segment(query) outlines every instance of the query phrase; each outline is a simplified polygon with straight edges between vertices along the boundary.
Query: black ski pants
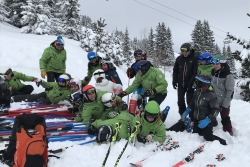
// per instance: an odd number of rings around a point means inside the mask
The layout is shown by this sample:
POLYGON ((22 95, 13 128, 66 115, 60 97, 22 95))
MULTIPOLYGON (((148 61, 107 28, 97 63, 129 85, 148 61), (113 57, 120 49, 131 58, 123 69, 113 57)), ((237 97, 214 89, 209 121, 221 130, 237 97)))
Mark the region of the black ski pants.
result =
POLYGON ((31 94, 32 93, 34 89, 32 85, 26 85, 21 88, 22 89, 17 90, 13 90, 12 92, 12 96, 19 95, 24 95, 31 94))
POLYGON ((60 75, 62 75, 62 73, 51 72, 47 72, 47 82, 55 82, 56 81, 57 82, 60 75))
POLYGON ((167 95, 167 93, 157 93, 154 98, 149 98, 149 102, 150 101, 154 100, 155 101, 160 105, 165 99, 167 95))
MULTIPOLYGON (((186 101, 188 105, 191 101, 193 97, 194 91, 194 89, 187 90, 187 88, 184 88, 180 86, 178 86, 178 91, 177 89, 178 96, 178 100, 179 114, 182 115, 186 109, 185 96, 186 94, 186 101)), ((190 114, 191 116, 190 117, 192 118, 192 115, 190 114)))
POLYGON ((13 97, 14 101, 15 102, 19 102, 23 101, 32 102, 41 101, 43 103, 47 104, 51 104, 51 102, 49 102, 46 98, 46 93, 44 92, 42 92, 37 94, 23 95, 18 95, 13 97))

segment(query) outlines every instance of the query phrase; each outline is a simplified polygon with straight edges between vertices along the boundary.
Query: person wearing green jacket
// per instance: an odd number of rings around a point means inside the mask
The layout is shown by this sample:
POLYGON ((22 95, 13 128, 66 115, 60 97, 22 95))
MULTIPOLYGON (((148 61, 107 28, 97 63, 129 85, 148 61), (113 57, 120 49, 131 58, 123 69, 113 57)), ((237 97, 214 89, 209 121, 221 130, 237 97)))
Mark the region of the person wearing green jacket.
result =
POLYGON ((61 74, 58 79, 58 83, 56 82, 46 82, 38 79, 36 82, 39 85, 41 85, 48 90, 44 91, 46 92, 42 92, 38 94, 25 95, 21 95, 13 96, 12 99, 14 102, 29 101, 27 102, 41 101, 42 103, 49 104, 54 104, 58 103, 63 100, 68 100, 70 94, 72 93, 70 87, 69 88, 69 83, 70 79, 68 75, 64 74, 61 74))
POLYGON ((11 96, 20 95, 22 95, 31 94, 34 89, 32 85, 26 85, 21 82, 22 81, 27 81, 34 82, 38 79, 37 78, 32 76, 28 76, 22 73, 16 71, 12 71, 12 69, 8 67, 4 66, 1 66, 0 69, 0 75, 1 73, 4 77, 5 83, 7 87, 10 91, 11 96))
POLYGON ((42 56, 39 61, 40 69, 41 73, 41 77, 45 79, 46 75, 47 77, 47 82, 56 82, 61 74, 66 74, 66 59, 67 59, 66 55, 66 51, 64 48, 64 41, 62 38, 62 36, 58 36, 56 40, 50 44, 50 46, 44 50, 42 56))
POLYGON ((103 120, 99 119, 94 122, 89 126, 88 131, 89 134, 97 134, 96 141, 100 143, 104 142, 109 141, 111 140, 112 136, 116 134, 116 127, 118 123, 120 126, 118 134, 116 137, 116 140, 123 139, 129 140, 131 133, 133 133, 137 134, 137 141, 143 143, 156 141, 160 142, 164 142, 166 138, 166 135, 165 126, 161 120, 159 113, 160 113, 160 108, 157 102, 153 101, 151 101, 147 103, 145 108, 145 112, 135 117, 135 116, 127 112, 123 112, 114 118, 113 119, 103 120), (138 126, 136 133, 135 131, 135 127, 138 126))
POLYGON ((163 102, 167 95, 167 88, 168 84, 162 71, 156 68, 150 66, 150 64, 145 60, 139 60, 133 67, 137 73, 135 79, 131 85, 124 91, 117 96, 123 97, 133 92, 133 90, 137 88, 141 84, 145 91, 143 96, 149 97, 149 101, 153 100, 157 102, 159 105, 163 102))
POLYGON ((212 69, 214 68, 213 64, 211 62, 212 57, 211 53, 207 52, 205 52, 201 54, 198 57, 198 64, 199 62, 197 73, 199 75, 206 75, 211 76, 212 69))
POLYGON ((91 51, 92 52, 88 52, 87 57, 89 61, 88 64, 88 70, 87 75, 82 81, 82 86, 83 86, 87 85, 90 81, 92 76, 93 76, 94 71, 99 70, 97 69, 102 69, 101 62, 102 58, 98 56, 97 55, 95 52, 91 51))

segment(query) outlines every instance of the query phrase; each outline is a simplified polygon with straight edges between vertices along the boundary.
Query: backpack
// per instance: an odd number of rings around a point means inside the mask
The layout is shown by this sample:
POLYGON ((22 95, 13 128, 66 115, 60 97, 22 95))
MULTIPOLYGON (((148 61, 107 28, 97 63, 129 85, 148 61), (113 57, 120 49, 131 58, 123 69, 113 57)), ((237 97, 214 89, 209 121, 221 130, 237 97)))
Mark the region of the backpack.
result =
POLYGON ((10 138, 10 142, 8 147, 3 153, 2 158, 2 162, 10 166, 17 167, 34 167, 34 165, 37 167, 46 167, 48 160, 48 141, 46 135, 46 126, 44 117, 40 116, 36 114, 22 114, 24 115, 17 116, 13 125, 12 134, 10 138))

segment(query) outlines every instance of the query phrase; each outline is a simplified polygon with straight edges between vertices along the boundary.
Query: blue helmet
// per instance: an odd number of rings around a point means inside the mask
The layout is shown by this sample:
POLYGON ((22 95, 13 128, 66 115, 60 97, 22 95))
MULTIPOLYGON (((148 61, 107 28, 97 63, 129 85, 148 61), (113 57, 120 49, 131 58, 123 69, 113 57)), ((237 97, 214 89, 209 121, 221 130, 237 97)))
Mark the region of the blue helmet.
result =
POLYGON ((133 69, 137 72, 139 70, 141 70, 142 74, 144 74, 149 70, 150 66, 148 62, 148 61, 145 60, 141 60, 137 62, 133 67, 133 69))
POLYGON ((203 53, 198 56, 198 60, 201 61, 205 60, 206 61, 206 65, 211 64, 211 61, 212 57, 211 53, 207 52, 205 52, 203 53))
POLYGON ((96 58, 97 58, 97 56, 95 52, 91 51, 90 53, 89 51, 87 55, 88 59, 88 60, 92 60, 96 58))

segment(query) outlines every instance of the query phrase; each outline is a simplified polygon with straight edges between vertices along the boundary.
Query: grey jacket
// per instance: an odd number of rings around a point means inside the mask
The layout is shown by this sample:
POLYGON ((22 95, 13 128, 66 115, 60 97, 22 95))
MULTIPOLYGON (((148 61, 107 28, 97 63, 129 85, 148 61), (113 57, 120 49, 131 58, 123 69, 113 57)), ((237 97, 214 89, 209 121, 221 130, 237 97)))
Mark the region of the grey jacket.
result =
POLYGON ((212 73, 212 80, 211 84, 213 87, 218 100, 219 106, 224 106, 222 107, 228 108, 230 105, 232 98, 233 98, 234 90, 235 83, 233 75, 230 73, 230 69, 227 63, 221 63, 222 66, 220 70, 217 70, 213 69, 211 73, 212 73))

